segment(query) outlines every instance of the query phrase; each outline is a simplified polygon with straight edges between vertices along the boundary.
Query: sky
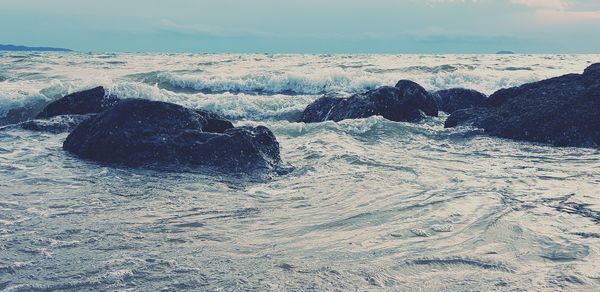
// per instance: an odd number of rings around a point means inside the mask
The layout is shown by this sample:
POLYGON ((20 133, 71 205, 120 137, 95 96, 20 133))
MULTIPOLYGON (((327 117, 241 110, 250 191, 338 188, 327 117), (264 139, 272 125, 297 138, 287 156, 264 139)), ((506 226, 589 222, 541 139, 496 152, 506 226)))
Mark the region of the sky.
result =
POLYGON ((198 52, 263 53, 494 53, 500 50, 509 50, 521 53, 600 53, 600 0, 161 0, 0 0, 0 44, 64 47, 79 51, 106 52, 198 52))

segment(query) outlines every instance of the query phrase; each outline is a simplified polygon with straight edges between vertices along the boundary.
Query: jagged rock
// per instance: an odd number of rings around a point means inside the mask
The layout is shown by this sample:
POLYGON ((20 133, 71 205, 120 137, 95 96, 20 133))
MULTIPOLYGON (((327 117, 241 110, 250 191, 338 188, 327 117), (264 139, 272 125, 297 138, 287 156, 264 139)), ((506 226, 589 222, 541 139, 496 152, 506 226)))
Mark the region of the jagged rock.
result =
POLYGON ((450 127, 461 125, 470 125, 484 129, 487 134, 501 137, 522 140, 547 143, 558 146, 595 147, 600 147, 600 64, 595 64, 588 67, 583 74, 570 74, 506 89, 500 90, 493 94, 478 107, 456 111, 447 120, 445 126, 450 127))
POLYGON ((70 94, 48 104, 37 116, 38 119, 49 118, 60 115, 77 115, 95 113, 99 113, 115 104, 120 99, 111 95, 107 95, 105 89, 100 86, 95 88, 70 94))
POLYGON ((439 110, 450 114, 457 110, 470 108, 478 106, 482 102, 488 97, 484 94, 474 90, 461 88, 451 88, 453 89, 440 90, 433 93, 437 103, 439 110))
POLYGON ((339 121, 346 119, 354 119, 365 118, 376 115, 380 115, 387 119, 394 121, 416 122, 420 120, 425 116, 438 116, 438 109, 434 97, 418 84, 407 80, 402 80, 394 87, 386 86, 362 93, 353 95, 349 97, 343 97, 336 94, 327 94, 314 102, 307 107, 302 114, 301 121, 307 123, 320 122, 328 120, 339 121))

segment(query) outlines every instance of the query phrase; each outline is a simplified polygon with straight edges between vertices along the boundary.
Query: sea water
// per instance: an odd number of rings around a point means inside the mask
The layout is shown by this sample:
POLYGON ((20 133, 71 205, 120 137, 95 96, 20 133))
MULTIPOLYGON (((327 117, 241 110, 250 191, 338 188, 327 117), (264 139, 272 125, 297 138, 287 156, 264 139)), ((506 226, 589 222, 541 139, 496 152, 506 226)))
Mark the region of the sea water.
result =
POLYGON ((295 122, 304 108, 324 93, 334 91, 356 93, 410 78, 430 90, 458 87, 473 88, 489 95, 496 90, 567 73, 581 73, 589 64, 600 61, 600 55, 298 55, 13 53, 0 53, 0 119, 12 110, 43 104, 72 92, 101 85, 116 96, 160 100, 216 112, 241 125, 266 125, 277 135, 283 161, 293 169, 290 173, 255 177, 200 169, 164 171, 140 168, 110 167, 74 157, 60 148, 67 134, 51 134, 11 129, 0 131, 0 291, 73 290, 308 290, 517 290, 600 289, 600 151, 596 149, 561 148, 484 136, 478 128, 443 129, 446 113, 417 124, 390 122, 380 117, 310 124, 295 122))

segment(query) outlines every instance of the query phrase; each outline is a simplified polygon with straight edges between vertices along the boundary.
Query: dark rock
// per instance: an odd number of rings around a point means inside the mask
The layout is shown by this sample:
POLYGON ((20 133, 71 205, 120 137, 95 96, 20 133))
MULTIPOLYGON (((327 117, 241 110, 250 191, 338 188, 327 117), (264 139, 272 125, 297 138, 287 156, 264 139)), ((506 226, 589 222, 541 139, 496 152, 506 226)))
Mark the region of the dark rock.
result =
POLYGON ((600 63, 596 63, 591 65, 585 69, 583 74, 584 76, 584 78, 592 80, 595 79, 600 78, 600 63))
POLYGON ((445 127, 448 128, 455 127, 461 125, 471 125, 480 127, 484 128, 489 128, 494 126, 495 121, 498 117, 494 115, 496 112, 495 110, 481 107, 474 108, 466 109, 462 110, 458 110, 454 112, 449 116, 445 122, 445 127))
POLYGON ((488 97, 484 94, 474 90, 459 88, 452 88, 454 89, 449 89, 437 91, 433 94, 436 100, 438 107, 438 109, 447 113, 451 113, 457 110, 470 108, 478 106, 482 102, 488 97))
POLYGON ((330 115, 333 109, 336 105, 340 104, 348 97, 340 93, 335 92, 333 93, 328 93, 323 96, 307 106, 303 112, 301 116, 300 121, 308 123, 311 122, 318 122, 332 119, 331 118, 330 115))
POLYGON ((400 91, 402 99, 406 99, 406 104, 404 105, 408 108, 414 107, 413 111, 416 109, 426 114, 424 115, 438 117, 438 110, 437 105, 433 96, 429 93, 421 86, 413 81, 407 80, 399 80, 395 86, 400 91))
POLYGON ((45 132, 57 134, 71 131, 80 123, 85 120, 89 118, 94 115, 88 114, 90 115, 64 115, 53 117, 49 119, 42 119, 30 120, 16 124, 11 125, 0 128, 0 130, 19 129, 40 132, 45 132))
POLYGON ((202 116, 207 120, 207 124, 205 126, 203 130, 207 132, 222 133, 229 129, 234 128, 233 124, 229 121, 218 115, 214 113, 198 109, 197 108, 196 112, 202 116))
POLYGON ((430 116, 437 116, 438 112, 437 106, 433 96, 419 85, 411 81, 401 79, 395 87, 385 86, 363 93, 353 95, 349 97, 343 97, 338 94, 327 94, 314 102, 307 107, 302 114, 301 121, 307 123, 320 122, 328 120, 339 121, 346 119, 354 119, 365 118, 376 115, 380 115, 389 120, 394 121, 416 122, 422 119, 425 115, 430 116))
POLYGON ((102 162, 119 163, 131 166, 158 165, 169 165, 212 166, 234 171, 243 171, 259 169, 271 169, 280 163, 279 144, 270 130, 265 127, 245 127, 233 128, 231 124, 210 113, 188 109, 175 104, 139 99, 126 99, 116 104, 111 108, 83 122, 68 136, 63 145, 64 149, 83 158, 102 162))
POLYGON ((445 127, 451 127, 462 125, 470 125, 484 129, 487 134, 501 137, 529 141, 548 143, 558 146, 593 147, 600 147, 600 64, 594 64, 586 69, 584 74, 570 74, 524 85, 517 87, 499 90, 483 102, 480 107, 456 111, 447 119, 445 127))
MULTIPOLYGON (((70 131, 76 127, 78 123, 90 117, 111 107, 119 101, 118 97, 111 96, 107 96, 103 87, 98 87, 75 93, 65 96, 49 104, 45 99, 37 100, 22 107, 10 109, 5 117, 0 120, 0 126, 5 125, 9 125, 4 129, 12 129, 16 128, 34 131, 57 133, 70 131), (31 119, 34 115, 36 119, 31 119)), ((207 123, 204 130, 208 132, 222 133, 228 129, 233 128, 233 124, 219 115, 199 109, 195 111, 205 118, 207 123)))
POLYGON ((499 51, 495 54, 505 55, 516 54, 512 51, 508 51, 504 50, 505 51, 499 51))
POLYGON ((99 113, 115 104, 119 99, 114 96, 107 96, 104 88, 100 86, 95 88, 67 95, 49 104, 35 117, 39 119, 48 118, 60 115, 74 114, 77 115, 95 113, 99 113))

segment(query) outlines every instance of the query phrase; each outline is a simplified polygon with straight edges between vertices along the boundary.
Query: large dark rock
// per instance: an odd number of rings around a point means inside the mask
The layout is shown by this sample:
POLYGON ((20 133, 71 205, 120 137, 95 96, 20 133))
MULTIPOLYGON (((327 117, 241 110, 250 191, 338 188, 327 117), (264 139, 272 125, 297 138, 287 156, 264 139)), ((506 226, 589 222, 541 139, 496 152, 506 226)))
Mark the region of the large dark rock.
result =
POLYGON ((501 137, 529 141, 548 143, 558 146, 600 147, 600 64, 594 64, 587 68, 583 74, 570 74, 524 85, 517 87, 500 90, 493 94, 478 107, 454 112, 447 120, 445 126, 450 127, 461 125, 470 125, 484 129, 487 134, 501 137))
POLYGON ((61 115, 70 115, 74 114, 77 115, 94 113, 98 113, 110 107, 120 100, 116 97, 111 95, 107 95, 105 89, 101 86, 95 88, 67 95, 49 104, 35 117, 39 119, 48 118, 61 115))
POLYGON ((470 108, 475 107, 482 103, 487 97, 486 95, 477 91, 469 89, 459 88, 451 88, 453 89, 440 90, 433 93, 437 103, 438 109, 447 113, 452 113, 457 110, 470 108))
MULTIPOLYGON (((27 107, 12 109, 8 113, 6 117, 0 120, 0 125, 2 130, 16 129, 23 129, 33 131, 56 133, 69 132, 75 128, 82 121, 115 105, 121 99, 107 94, 102 86, 91 89, 71 94, 57 100, 49 104, 44 103, 31 105, 27 107), (35 119, 30 119, 32 115, 26 115, 34 111, 38 113, 35 119), (37 111, 33 105, 37 106, 37 111), (40 108, 44 108, 40 113, 40 108)), ((203 131, 221 133, 230 128, 233 128, 233 124, 229 121, 216 114, 199 109, 196 112, 205 118, 207 123, 203 131)))
POLYGON ((188 109, 175 104, 139 99, 126 99, 116 104, 111 108, 80 123, 64 142, 63 148, 83 158, 102 162, 119 163, 131 166, 158 165, 192 165, 213 166, 235 171, 245 171, 259 169, 271 169, 280 163, 279 144, 270 130, 262 126, 233 128, 232 124, 210 113, 188 109))
POLYGON ((394 87, 386 86, 362 93, 353 95, 349 97, 344 97, 334 94, 327 94, 314 102, 307 107, 302 114, 301 121, 307 123, 320 122, 328 120, 339 121, 346 119, 354 119, 365 118, 376 115, 380 115, 389 120, 394 121, 415 122, 421 120, 425 115, 430 116, 438 116, 438 109, 434 97, 418 84, 407 80, 402 80, 394 87))

